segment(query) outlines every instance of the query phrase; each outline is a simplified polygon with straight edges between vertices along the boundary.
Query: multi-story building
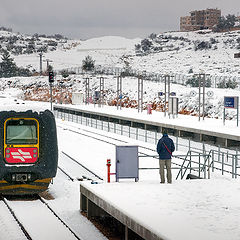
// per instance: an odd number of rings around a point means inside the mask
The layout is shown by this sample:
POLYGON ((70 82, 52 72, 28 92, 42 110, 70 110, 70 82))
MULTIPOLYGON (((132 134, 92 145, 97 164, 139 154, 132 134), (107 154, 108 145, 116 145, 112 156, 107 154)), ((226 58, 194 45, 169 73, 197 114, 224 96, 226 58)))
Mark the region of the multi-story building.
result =
POLYGON ((204 29, 212 29, 214 25, 218 24, 218 22, 221 16, 221 10, 217 9, 208 9, 204 10, 198 10, 192 11, 190 12, 190 16, 182 17, 180 19, 180 30, 183 31, 194 31, 204 29))
POLYGON ((181 17, 180 20, 181 31, 188 31, 188 30, 192 24, 191 23, 191 16, 184 16, 186 17, 181 17))
POLYGON ((210 29, 215 25, 217 25, 221 16, 221 10, 217 9, 207 9, 206 11, 205 9, 204 20, 204 26, 210 29))

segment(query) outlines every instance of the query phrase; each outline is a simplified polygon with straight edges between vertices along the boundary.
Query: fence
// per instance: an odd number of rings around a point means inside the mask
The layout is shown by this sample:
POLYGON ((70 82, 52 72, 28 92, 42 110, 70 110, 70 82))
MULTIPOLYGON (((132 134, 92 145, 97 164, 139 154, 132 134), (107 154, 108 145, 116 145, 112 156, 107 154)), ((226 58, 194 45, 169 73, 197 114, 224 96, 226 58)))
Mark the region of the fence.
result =
MULTIPOLYGON (((165 74, 163 73, 158 73, 143 71, 138 70, 134 69, 129 69, 127 70, 123 68, 114 67, 110 67, 96 66, 93 72, 89 73, 93 75, 99 74, 110 75, 114 75, 131 76, 135 77, 142 76, 144 80, 146 80, 158 82, 164 82, 164 78, 165 74)), ((211 87, 216 88, 217 88, 220 83, 226 83, 230 81, 235 81, 237 84, 237 89, 240 90, 240 76, 236 76, 216 75, 206 75, 206 80, 209 80, 211 83, 211 87)), ((194 75, 192 74, 184 75, 186 74, 171 73, 171 82, 174 83, 182 85, 186 85, 186 82, 190 79, 192 79, 194 75)), ((60 75, 60 72, 65 71, 71 73, 82 74, 86 74, 86 72, 82 70, 82 67, 72 67, 74 68, 70 68, 64 69, 58 72, 60 75)))
MULTIPOLYGON (((211 160, 210 166, 213 172, 216 170, 220 170, 222 175, 225 173, 230 173, 233 179, 238 176, 237 170, 238 172, 240 157, 237 150, 232 150, 219 147, 221 146, 216 146, 194 141, 190 139, 185 139, 175 136, 171 136, 171 137, 175 143, 176 151, 188 152, 198 154, 206 155, 210 154, 211 160)), ((70 121, 75 122, 83 125, 124 136, 156 145, 162 134, 156 131, 147 130, 139 128, 128 126, 123 125, 111 122, 87 117, 79 115, 72 114, 54 110, 55 117, 70 121)), ((188 166, 183 165, 182 168, 186 168, 190 170, 190 174, 193 169, 191 166, 194 162, 192 160, 193 155, 190 155, 190 159, 185 159, 186 162, 192 161, 192 163, 188 166)), ((206 168, 206 164, 201 167, 206 168)))

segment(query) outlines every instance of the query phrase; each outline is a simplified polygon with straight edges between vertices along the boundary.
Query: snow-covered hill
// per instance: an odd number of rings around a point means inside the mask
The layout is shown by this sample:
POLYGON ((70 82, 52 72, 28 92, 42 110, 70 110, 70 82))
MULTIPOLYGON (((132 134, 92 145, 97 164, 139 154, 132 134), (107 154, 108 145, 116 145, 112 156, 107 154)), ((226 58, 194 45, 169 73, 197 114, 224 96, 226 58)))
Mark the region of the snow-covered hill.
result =
MULTIPOLYGON (((213 75, 221 76, 225 75, 238 77, 240 72, 240 59, 234 58, 234 53, 240 52, 240 31, 227 32, 223 33, 214 33, 209 31, 187 32, 170 32, 159 34, 151 34, 147 39, 127 39, 122 37, 110 36, 103 37, 86 40, 71 40, 55 38, 39 37, 39 35, 30 36, 4 31, 0 31, 0 42, 2 49, 9 49, 18 65, 25 67, 31 65, 39 72, 39 51, 44 48, 44 55, 43 59, 48 59, 52 60, 51 64, 55 70, 60 70, 68 68, 72 68, 81 67, 83 58, 89 55, 95 60, 95 64, 104 67, 117 67, 124 68, 127 64, 130 69, 158 73, 188 74, 190 72, 195 73, 204 72, 213 75), (22 49, 19 53, 18 49, 22 49)), ((46 69, 46 64, 42 67, 46 69)))
POLYGON ((0 32, 0 45, 1 43, 0 53, 3 49, 8 51, 15 56, 18 55, 30 54, 40 52, 45 52, 54 51, 58 49, 67 48, 70 41, 61 35, 57 34, 52 36, 41 35, 35 34, 33 36, 21 34, 19 33, 14 33, 10 30, 8 31, 1 29, 0 32))
MULTIPOLYGON (((141 40, 139 39, 133 39, 133 40, 120 37, 111 37, 106 37, 91 39, 85 41, 75 40, 67 40, 63 47, 59 45, 55 51, 49 51, 43 54, 43 61, 49 59, 52 61, 51 64, 56 71, 71 68, 81 68, 82 64, 82 60, 89 54, 95 61, 96 65, 100 65, 104 67, 115 67, 117 64, 122 63, 121 57, 125 55, 135 55, 135 44, 141 40)), ((33 54, 23 55, 19 55, 15 57, 16 63, 20 66, 26 66, 31 65, 39 71, 39 56, 38 52, 33 54)), ((43 64, 43 70, 46 69, 46 63, 43 64)))
POLYGON ((141 44, 137 45, 137 52, 139 56, 135 57, 132 62, 132 65, 136 68, 154 72, 158 71, 187 74, 190 72, 197 73, 201 71, 213 75, 237 76, 240 72, 240 59, 234 58, 234 53, 240 52, 240 31, 220 33, 214 33, 210 31, 198 31, 196 32, 171 32, 158 35, 152 35, 148 38, 142 40, 141 44))

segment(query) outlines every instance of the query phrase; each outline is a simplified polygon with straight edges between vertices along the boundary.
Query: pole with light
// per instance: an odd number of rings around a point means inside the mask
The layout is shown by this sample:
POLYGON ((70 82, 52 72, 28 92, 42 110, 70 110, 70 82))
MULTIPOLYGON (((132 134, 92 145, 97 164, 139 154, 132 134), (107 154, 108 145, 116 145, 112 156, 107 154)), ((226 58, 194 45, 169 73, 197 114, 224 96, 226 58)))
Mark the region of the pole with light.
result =
POLYGON ((42 74, 42 63, 43 53, 41 52, 39 53, 40 61, 40 77, 42 74))
POLYGON ((52 88, 54 81, 54 72, 52 71, 49 72, 49 77, 50 91, 50 96, 51 108, 51 112, 52 110, 52 88))

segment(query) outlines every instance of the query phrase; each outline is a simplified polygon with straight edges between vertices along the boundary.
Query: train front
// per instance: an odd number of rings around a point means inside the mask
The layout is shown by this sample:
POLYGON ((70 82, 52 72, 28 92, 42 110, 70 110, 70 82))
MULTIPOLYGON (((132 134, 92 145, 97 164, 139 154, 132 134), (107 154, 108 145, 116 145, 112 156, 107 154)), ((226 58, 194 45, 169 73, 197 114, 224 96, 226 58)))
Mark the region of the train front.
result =
POLYGON ((12 111, 8 112, 0 112, 0 121, 1 126, 0 131, 0 136, 2 140, 0 145, 1 149, 0 157, 0 194, 13 194, 17 195, 28 194, 33 194, 45 191, 48 187, 53 177, 55 177, 57 168, 57 147, 56 126, 53 114, 49 111, 38 113, 30 111, 24 112, 17 112, 12 111))

